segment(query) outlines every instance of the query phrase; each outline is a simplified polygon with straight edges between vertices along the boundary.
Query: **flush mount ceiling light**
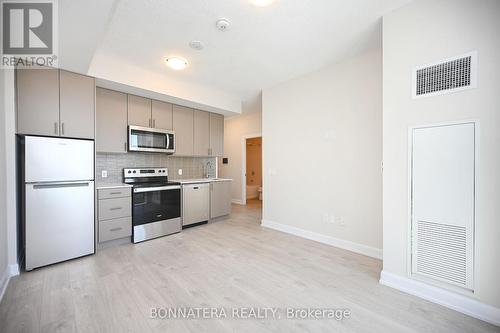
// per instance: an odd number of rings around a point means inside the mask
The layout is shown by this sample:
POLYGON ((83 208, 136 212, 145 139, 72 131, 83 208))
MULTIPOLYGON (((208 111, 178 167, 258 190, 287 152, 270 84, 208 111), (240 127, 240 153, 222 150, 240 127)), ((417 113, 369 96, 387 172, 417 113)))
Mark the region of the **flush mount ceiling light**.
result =
POLYGON ((176 70, 182 70, 186 68, 188 64, 188 61, 180 57, 171 57, 166 60, 167 64, 171 69, 176 70))
POLYGON ((256 6, 261 7, 265 7, 270 5, 276 0, 250 0, 250 4, 251 3, 256 6))

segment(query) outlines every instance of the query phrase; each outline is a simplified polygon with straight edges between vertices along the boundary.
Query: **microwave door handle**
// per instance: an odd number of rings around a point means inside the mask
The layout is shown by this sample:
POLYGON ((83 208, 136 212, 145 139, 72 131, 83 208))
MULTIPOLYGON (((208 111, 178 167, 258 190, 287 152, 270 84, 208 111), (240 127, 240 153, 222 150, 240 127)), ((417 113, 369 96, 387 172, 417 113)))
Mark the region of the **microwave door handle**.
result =
POLYGON ((169 149, 170 149, 170 134, 166 134, 167 140, 167 144, 166 148, 169 149))

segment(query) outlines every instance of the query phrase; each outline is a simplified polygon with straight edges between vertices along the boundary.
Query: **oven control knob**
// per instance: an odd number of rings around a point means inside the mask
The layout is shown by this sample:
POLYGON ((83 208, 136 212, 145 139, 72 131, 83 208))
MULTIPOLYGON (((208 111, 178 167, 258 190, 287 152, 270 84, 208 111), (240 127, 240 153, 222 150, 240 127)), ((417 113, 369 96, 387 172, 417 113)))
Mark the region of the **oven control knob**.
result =
POLYGON ((130 174, 131 172, 129 169, 128 173, 130 174))
POLYGON ((136 173, 135 169, 133 172, 134 173, 136 173))

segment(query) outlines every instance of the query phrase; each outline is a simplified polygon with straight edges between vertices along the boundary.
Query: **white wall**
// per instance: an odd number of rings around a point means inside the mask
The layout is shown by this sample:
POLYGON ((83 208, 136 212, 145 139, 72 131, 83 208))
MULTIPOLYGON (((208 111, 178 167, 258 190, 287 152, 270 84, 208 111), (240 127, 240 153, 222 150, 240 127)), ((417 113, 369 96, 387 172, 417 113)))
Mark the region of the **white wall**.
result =
POLYGON ((255 98, 242 103, 242 115, 225 119, 224 132, 224 157, 228 157, 229 161, 227 165, 219 164, 219 176, 233 179, 232 186, 232 197, 234 201, 241 202, 242 198, 242 158, 244 146, 243 139, 244 135, 259 134, 262 130, 262 98, 260 94, 255 98))
POLYGON ((500 30, 500 2, 495 0, 470 1, 466 0, 420 0, 390 13, 383 18, 384 79, 383 148, 384 153, 383 204, 384 271, 404 277, 408 277, 408 231, 409 227, 408 206, 408 126, 466 119, 480 119, 479 152, 477 218, 477 228, 476 277, 474 298, 500 308, 500 284, 498 280, 500 273, 500 127, 500 44, 498 34, 500 30), (416 99, 411 99, 411 72, 414 67, 465 53, 474 50, 478 50, 478 88, 453 94, 416 99))
MULTIPOLYGON (((0 299, 8 274, 8 256, 7 233, 6 199, 6 156, 4 139, 0 144, 0 299)), ((1 98, 0 113, 0 138, 3 138, 5 134, 5 107, 4 70, 0 70, 0 94, 1 98)))
POLYGON ((16 184, 15 131, 15 100, 14 71, 11 69, 1 69, 3 85, 2 90, 3 94, 2 103, 2 110, 3 126, 0 127, 0 144, 4 145, 3 155, 5 159, 2 163, 2 159, 0 159, 0 164, 2 164, 0 168, 1 172, 5 174, 4 193, 6 198, 1 198, 5 203, 5 210, 0 210, 0 216, 4 216, 7 230, 7 253, 10 275, 15 275, 19 273, 17 262, 17 241, 16 184))
POLYGON ((316 72, 263 91, 263 185, 265 190, 263 220, 334 238, 333 244, 349 244, 357 249, 364 247, 370 255, 379 256, 382 245, 382 179, 381 170, 382 148, 382 56, 380 50, 374 50, 316 72))

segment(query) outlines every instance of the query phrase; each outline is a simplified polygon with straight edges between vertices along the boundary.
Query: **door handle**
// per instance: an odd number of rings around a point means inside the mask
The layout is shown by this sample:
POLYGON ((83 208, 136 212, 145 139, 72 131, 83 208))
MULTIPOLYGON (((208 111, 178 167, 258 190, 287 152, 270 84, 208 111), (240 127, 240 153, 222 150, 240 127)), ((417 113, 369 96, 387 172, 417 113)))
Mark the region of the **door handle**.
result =
POLYGON ((33 185, 33 188, 36 189, 58 188, 71 187, 88 187, 90 183, 86 182, 76 182, 74 183, 55 183, 41 184, 37 184, 33 185))

